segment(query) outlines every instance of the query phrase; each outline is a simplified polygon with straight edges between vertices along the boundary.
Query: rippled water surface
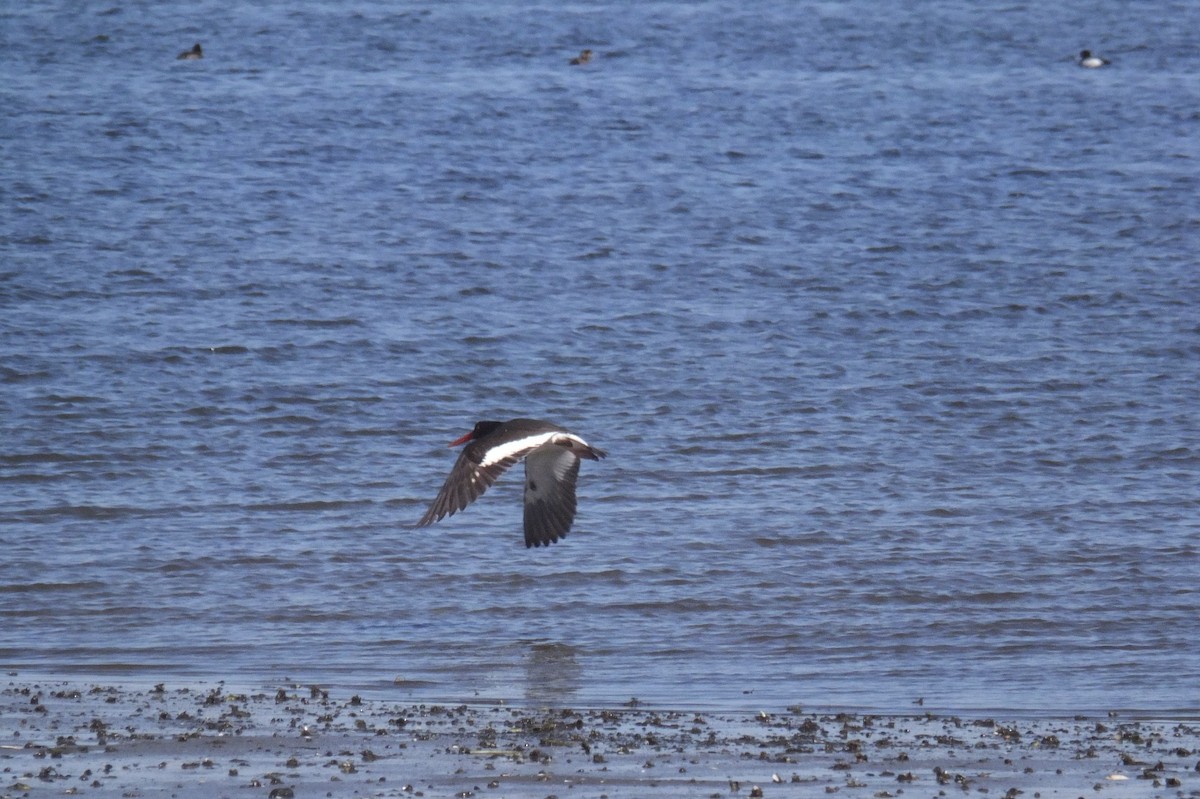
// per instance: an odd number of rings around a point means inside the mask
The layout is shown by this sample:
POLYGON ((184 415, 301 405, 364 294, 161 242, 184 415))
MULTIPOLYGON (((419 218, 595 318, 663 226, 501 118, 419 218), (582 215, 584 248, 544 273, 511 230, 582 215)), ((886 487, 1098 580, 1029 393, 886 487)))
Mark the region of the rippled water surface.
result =
POLYGON ((1200 421, 1200 46, 1200 5, 1105 2, 1072 11, 1035 4, 619 2, 543 7, 501 2, 139 5, 32 3, 0 8, 0 666, 25 674, 100 674, 131 679, 305 680, 397 695, 599 704, 627 699, 733 707, 779 704, 979 708, 1200 708, 1200 421), (566 541, 543 551, 522 548, 519 475, 510 475, 470 510, 430 528, 413 528, 454 460, 444 445, 482 418, 549 417, 611 454, 582 466, 579 519, 566 541), (1114 59, 1101 71, 1074 66, 1084 46, 1114 59), (583 68, 566 64, 583 47, 597 56, 583 68), (197 40, 206 58, 176 61, 197 40))

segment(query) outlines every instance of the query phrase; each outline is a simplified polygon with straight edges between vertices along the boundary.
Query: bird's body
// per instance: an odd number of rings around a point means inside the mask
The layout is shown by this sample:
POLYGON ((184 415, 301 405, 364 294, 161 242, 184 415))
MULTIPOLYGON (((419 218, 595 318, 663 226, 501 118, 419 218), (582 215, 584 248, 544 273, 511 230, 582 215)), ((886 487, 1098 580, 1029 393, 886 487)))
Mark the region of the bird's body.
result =
POLYGON ((524 495, 524 530, 526 547, 547 546, 565 537, 573 522, 576 511, 575 485, 582 458, 597 460, 605 457, 605 452, 590 445, 579 436, 553 423, 537 420, 520 418, 507 421, 479 421, 473 430, 450 445, 466 444, 440 491, 418 526, 427 526, 464 508, 484 493, 504 471, 524 459, 526 475, 524 495))
POLYGON ((1081 67, 1090 68, 1099 68, 1110 63, 1108 60, 1094 54, 1089 50, 1081 50, 1078 63, 1081 67))
POLYGON ((589 63, 592 59, 593 53, 591 49, 585 49, 580 52, 579 56, 571 59, 569 63, 571 65, 584 65, 589 63))
POLYGON ((177 56, 177 60, 197 60, 203 58, 203 51, 200 43, 196 43, 192 49, 182 52, 177 56))

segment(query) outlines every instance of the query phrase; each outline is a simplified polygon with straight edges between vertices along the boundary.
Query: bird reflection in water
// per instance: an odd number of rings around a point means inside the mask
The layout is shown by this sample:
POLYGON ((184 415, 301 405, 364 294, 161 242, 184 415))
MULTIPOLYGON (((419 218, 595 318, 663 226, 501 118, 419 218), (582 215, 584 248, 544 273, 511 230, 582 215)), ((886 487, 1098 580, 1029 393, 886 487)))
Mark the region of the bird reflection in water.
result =
POLYGON ((524 659, 525 675, 525 700, 532 703, 556 705, 573 703, 582 683, 582 670, 577 661, 578 648, 561 643, 544 641, 531 644, 524 659))

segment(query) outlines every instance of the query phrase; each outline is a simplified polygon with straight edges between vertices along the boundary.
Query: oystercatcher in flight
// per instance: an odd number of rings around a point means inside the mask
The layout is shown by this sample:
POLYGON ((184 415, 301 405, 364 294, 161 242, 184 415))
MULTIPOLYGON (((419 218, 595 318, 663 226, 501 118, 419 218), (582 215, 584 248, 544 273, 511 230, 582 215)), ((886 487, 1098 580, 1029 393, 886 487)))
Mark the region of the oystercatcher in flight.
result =
POLYGON ((461 453, 436 498, 417 526, 427 526, 466 507, 485 492, 503 472, 521 460, 525 460, 524 520, 525 543, 527 547, 548 546, 566 535, 576 515, 576 480, 582 458, 597 460, 605 457, 605 452, 590 445, 580 437, 564 428, 546 421, 520 418, 507 421, 479 421, 470 432, 450 444, 451 448, 469 442, 461 453))

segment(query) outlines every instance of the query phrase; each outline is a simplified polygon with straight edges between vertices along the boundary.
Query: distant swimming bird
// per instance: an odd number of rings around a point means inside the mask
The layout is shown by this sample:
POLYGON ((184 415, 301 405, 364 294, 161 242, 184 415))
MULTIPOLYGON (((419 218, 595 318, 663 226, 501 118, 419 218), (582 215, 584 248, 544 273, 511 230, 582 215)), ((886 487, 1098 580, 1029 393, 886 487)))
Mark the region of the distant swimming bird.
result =
POLYGON ((190 50, 182 52, 177 56, 177 60, 197 60, 203 58, 203 51, 200 43, 196 43, 190 50))
POLYGON ((1098 68, 1109 64, 1109 61, 1099 56, 1092 54, 1090 50, 1085 49, 1080 52, 1078 63, 1081 67, 1090 68, 1098 68))
POLYGON ((589 63, 592 59, 593 51, 589 49, 582 50, 578 56, 570 60, 569 65, 581 65, 589 63))
POLYGON ((451 447, 470 442, 461 453, 436 498, 417 526, 427 526, 466 507, 484 493, 505 470, 525 459, 524 532, 526 547, 547 546, 566 536, 576 514, 576 481, 582 458, 597 460, 605 457, 605 452, 590 445, 579 436, 559 426, 545 421, 519 418, 507 421, 478 421, 471 432, 450 443, 451 447))

